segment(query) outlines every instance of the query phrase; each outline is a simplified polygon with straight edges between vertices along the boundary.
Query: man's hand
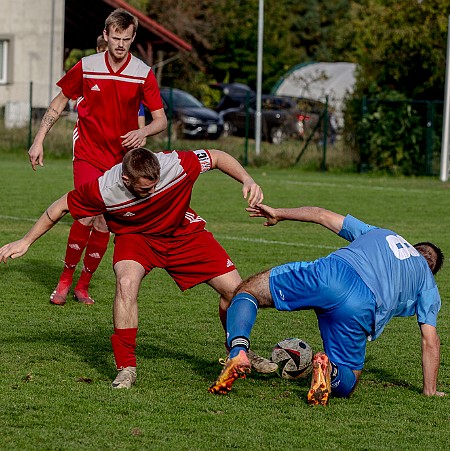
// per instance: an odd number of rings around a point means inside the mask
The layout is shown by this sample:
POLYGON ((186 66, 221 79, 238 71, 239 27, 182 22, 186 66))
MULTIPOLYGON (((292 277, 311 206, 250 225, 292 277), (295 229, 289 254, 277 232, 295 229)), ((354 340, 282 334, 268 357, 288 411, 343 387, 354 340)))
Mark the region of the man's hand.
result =
POLYGON ((260 186, 254 182, 253 178, 246 178, 243 182, 243 188, 242 190, 244 199, 247 199, 249 207, 256 207, 256 205, 262 202, 264 198, 263 192, 260 186))
POLYGON ((269 206, 263 204, 259 204, 254 207, 249 207, 245 209, 250 213, 249 217, 264 217, 268 220, 262 225, 267 226, 274 226, 281 220, 277 217, 275 209, 269 206))
POLYGON ((146 134, 143 128, 131 131, 120 137, 124 139, 122 142, 123 147, 129 150, 131 150, 142 146, 143 141, 145 146, 146 134))
POLYGON ((28 250, 30 245, 26 243, 22 239, 17 241, 7 244, 0 248, 0 262, 7 263, 7 259, 9 258, 13 259, 18 258, 24 255, 28 250))
POLYGON ((30 162, 33 170, 36 171, 36 165, 38 165, 42 167, 44 166, 43 161, 43 157, 44 151, 43 146, 44 145, 40 144, 33 143, 28 152, 30 162))

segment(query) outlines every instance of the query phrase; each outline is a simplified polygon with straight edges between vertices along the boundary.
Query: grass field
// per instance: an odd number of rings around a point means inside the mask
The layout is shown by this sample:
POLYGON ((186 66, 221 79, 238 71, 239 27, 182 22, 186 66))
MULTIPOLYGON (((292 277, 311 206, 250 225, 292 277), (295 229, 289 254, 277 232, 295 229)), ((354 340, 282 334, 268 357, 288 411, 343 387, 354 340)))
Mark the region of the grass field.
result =
MULTIPOLYGON (((366 367, 356 394, 348 400, 332 399, 328 407, 311 408, 305 401, 309 380, 290 382, 273 375, 252 375, 236 382, 230 395, 221 397, 208 394, 207 389, 221 369, 217 359, 224 356, 223 335, 217 314, 217 297, 208 286, 199 286, 182 294, 165 272, 156 269, 144 281, 139 299, 140 327, 138 338, 138 382, 132 390, 114 391, 109 386, 116 373, 109 340, 112 330, 111 306, 114 293, 114 279, 111 267, 112 243, 93 281, 91 293, 98 302, 91 308, 71 301, 63 307, 52 306, 47 302, 60 274, 70 220, 68 216, 31 248, 27 256, 0 267, 0 356, 2 364, 0 399, 0 450, 225 450, 308 450, 319 449, 366 450, 446 450, 450 448, 450 398, 427 398, 421 395, 420 335, 415 318, 393 319, 377 342, 368 344, 366 367)), ((393 229, 411 241, 434 240, 450 258, 449 209, 449 185, 430 178, 384 178, 365 175, 342 175, 265 167, 249 170, 264 189, 267 203, 276 206, 320 205, 345 214, 349 212, 367 222, 393 229)), ((217 171, 199 177, 192 202, 194 209, 208 221, 208 227, 229 252, 244 277, 285 261, 317 259, 346 243, 321 227, 307 224, 282 223, 273 228, 263 228, 259 219, 248 218, 238 184, 217 171)), ((48 205, 73 185, 70 159, 51 160, 33 174, 24 155, 1 154, 0 244, 20 238, 48 205)), ((312 312, 283 313, 266 310, 260 312, 252 336, 252 348, 268 357, 272 346, 281 339, 295 335, 309 342, 315 351, 322 345, 312 312)), ((447 264, 437 278, 443 301, 438 329, 443 343, 438 389, 450 393, 450 348, 450 270, 447 264)))

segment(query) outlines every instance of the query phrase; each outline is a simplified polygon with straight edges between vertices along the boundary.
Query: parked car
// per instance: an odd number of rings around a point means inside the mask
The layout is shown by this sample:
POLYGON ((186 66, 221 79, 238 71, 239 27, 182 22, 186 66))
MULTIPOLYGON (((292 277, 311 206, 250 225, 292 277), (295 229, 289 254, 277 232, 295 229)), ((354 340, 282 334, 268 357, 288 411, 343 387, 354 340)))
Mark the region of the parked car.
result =
POLYGON ((172 119, 172 137, 175 139, 181 136, 185 138, 198 139, 210 139, 214 140, 219 138, 223 131, 223 120, 217 112, 207 107, 199 100, 189 93, 180 89, 163 87, 160 90, 163 101, 166 114, 169 120, 172 119))
MULTIPOLYGON (((292 122, 292 115, 290 121, 294 124, 287 127, 293 130, 292 137, 299 137, 306 140, 315 129, 324 108, 323 103, 308 99, 283 96, 263 96, 263 99, 272 99, 275 104, 269 107, 270 112, 264 110, 267 105, 262 104, 262 116, 275 115, 274 110, 290 110, 297 117, 292 122)), ((241 127, 236 124, 234 116, 236 110, 242 110, 248 102, 249 106, 249 119, 250 123, 253 127, 250 132, 254 137, 254 118, 256 107, 256 93, 247 85, 240 83, 217 83, 211 86, 211 87, 222 91, 222 96, 215 110, 221 113, 223 117, 227 116, 229 121, 225 120, 224 127, 224 135, 236 134, 241 135, 245 134, 245 128, 243 132, 241 127), (233 116, 227 114, 233 110, 233 116)), ((280 130, 275 129, 271 133, 275 135, 280 134, 280 130)), ((281 139, 284 139, 291 133, 285 132, 281 139)), ((315 135, 319 136, 319 131, 315 131, 315 135)), ((267 129, 271 126, 267 124, 267 129)))
POLYGON ((255 97, 255 92, 248 86, 244 84, 240 83, 217 83, 210 86, 215 89, 222 90, 222 96, 218 104, 214 109, 219 112, 227 109, 234 108, 238 107, 249 99, 255 97))
MULTIPOLYGON (((261 135, 263 139, 271 143, 278 144, 289 138, 301 139, 303 132, 303 121, 304 119, 295 102, 288 98, 279 96, 267 95, 262 95, 261 100, 261 135)), ((220 112, 224 122, 224 136, 232 135, 245 136, 247 126, 248 128, 249 137, 255 137, 256 98, 254 95, 246 101, 241 102, 239 106, 226 109, 220 112)))

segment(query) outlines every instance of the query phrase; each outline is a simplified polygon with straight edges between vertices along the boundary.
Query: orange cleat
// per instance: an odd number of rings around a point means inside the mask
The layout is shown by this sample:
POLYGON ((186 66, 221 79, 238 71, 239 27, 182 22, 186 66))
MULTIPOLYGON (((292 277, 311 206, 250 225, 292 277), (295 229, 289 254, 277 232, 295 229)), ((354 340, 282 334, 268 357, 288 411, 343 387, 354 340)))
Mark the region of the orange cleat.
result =
POLYGON ((236 357, 226 360, 225 365, 216 381, 209 387, 208 392, 216 394, 225 394, 229 393, 235 380, 239 378, 245 378, 251 371, 251 365, 249 360, 245 351, 241 350, 236 357))
POLYGON ((327 405, 328 403, 331 392, 331 365, 327 355, 322 352, 314 354, 313 361, 313 368, 311 386, 307 396, 308 404, 313 405, 327 405))

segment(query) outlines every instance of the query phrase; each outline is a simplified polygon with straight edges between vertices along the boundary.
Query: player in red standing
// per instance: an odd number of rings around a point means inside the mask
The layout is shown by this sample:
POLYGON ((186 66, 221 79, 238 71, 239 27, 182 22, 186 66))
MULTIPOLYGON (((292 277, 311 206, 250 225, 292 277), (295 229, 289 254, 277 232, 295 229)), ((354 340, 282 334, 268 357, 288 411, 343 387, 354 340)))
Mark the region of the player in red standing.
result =
MULTIPOLYGON (((48 132, 61 115, 70 99, 77 100, 78 119, 73 132, 73 171, 75 188, 96 179, 113 166, 121 161, 126 152, 141 145, 146 136, 154 135, 164 130, 168 126, 157 82, 152 69, 128 51, 135 37, 138 24, 137 18, 123 9, 116 9, 106 18, 103 36, 107 43, 107 51, 85 57, 63 76, 57 84, 61 89, 60 93, 53 99, 43 118, 33 143, 28 153, 32 169, 36 170, 37 165, 43 166, 43 142, 48 132), (141 102, 145 104, 152 114, 152 122, 139 129, 137 113, 141 102)), ((69 233, 63 270, 56 288, 50 298, 51 304, 64 305, 72 284, 73 274, 86 248, 80 279, 74 288, 74 299, 87 305, 95 303, 88 293, 90 280, 106 251, 110 234, 102 214, 74 221, 69 233)))
MULTIPOLYGON (((108 45, 102 34, 97 37, 96 46, 96 51, 97 53, 101 53, 107 51, 108 47, 108 45)), ((138 127, 141 128, 145 127, 146 123, 145 118, 145 111, 144 106, 141 102, 138 113, 138 127)), ((140 144, 140 147, 145 147, 146 143, 146 137, 144 137, 144 138, 140 144)))

